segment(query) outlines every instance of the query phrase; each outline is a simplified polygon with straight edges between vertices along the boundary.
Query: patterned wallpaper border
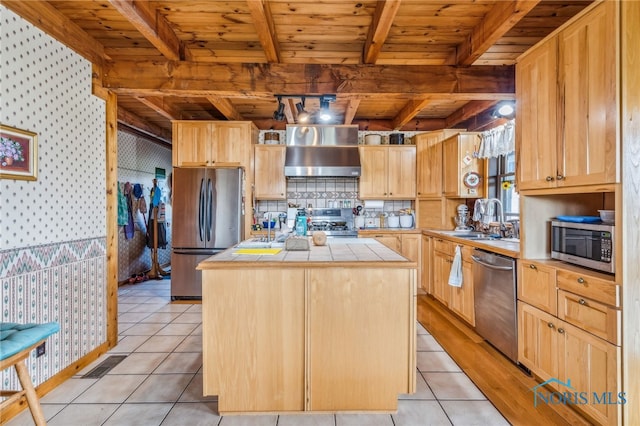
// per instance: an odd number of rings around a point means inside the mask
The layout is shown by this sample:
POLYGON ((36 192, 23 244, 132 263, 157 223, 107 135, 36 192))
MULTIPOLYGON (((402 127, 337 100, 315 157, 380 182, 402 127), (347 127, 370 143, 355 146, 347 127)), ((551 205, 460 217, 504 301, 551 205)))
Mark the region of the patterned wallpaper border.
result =
POLYGON ((44 269, 63 265, 98 257, 105 256, 106 252, 106 237, 86 239, 57 243, 46 244, 18 249, 0 250, 0 278, 5 278, 38 271, 44 269))

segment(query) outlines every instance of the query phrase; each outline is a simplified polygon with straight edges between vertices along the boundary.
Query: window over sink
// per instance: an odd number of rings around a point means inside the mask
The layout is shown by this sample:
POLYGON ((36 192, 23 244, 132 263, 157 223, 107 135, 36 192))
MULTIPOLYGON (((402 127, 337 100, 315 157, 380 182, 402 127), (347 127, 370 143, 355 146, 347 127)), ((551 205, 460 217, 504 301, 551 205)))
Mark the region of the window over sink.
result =
POLYGON ((514 220, 519 218, 519 195, 516 191, 515 162, 515 151, 511 153, 494 157, 488 159, 488 174, 487 178, 488 188, 488 198, 496 198, 500 199, 503 205, 505 220, 514 220))

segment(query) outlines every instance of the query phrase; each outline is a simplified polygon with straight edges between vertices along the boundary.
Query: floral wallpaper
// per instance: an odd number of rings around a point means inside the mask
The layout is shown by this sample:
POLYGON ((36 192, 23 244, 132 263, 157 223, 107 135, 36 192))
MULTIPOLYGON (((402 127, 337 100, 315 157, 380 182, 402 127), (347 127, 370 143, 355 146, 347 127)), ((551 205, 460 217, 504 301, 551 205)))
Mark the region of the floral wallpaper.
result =
MULTIPOLYGON (((105 102, 91 94, 91 64, 14 13, 0 5, 0 121, 5 125, 37 133, 38 172, 36 181, 0 179, 0 262, 1 322, 59 322, 62 330, 48 339, 46 355, 38 358, 32 353, 26 364, 36 385, 50 378, 106 341, 106 196, 105 102)), ((1 373, 2 388, 19 388, 14 372, 6 370, 1 373)))

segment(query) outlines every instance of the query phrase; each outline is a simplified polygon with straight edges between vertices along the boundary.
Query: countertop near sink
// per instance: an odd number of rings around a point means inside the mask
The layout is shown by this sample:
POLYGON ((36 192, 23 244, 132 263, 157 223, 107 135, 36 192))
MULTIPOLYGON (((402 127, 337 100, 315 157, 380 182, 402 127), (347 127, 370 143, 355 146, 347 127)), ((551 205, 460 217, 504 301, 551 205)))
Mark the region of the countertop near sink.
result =
POLYGON ((418 234, 422 232, 422 230, 418 228, 403 228, 399 227, 395 228, 385 227, 378 227, 374 228, 358 228, 358 235, 361 236, 370 237, 373 235, 383 233, 397 233, 418 234))
POLYGON ((422 230, 423 234, 448 240, 468 246, 474 247, 514 258, 520 258, 519 241, 515 241, 512 239, 474 239, 462 238, 455 235, 455 233, 449 230, 422 230))

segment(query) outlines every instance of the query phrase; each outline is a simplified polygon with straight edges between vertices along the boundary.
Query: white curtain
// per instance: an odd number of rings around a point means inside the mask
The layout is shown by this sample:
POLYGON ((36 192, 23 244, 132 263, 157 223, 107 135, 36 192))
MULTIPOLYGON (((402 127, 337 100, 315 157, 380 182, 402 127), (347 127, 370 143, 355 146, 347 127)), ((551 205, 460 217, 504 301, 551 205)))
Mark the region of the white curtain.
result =
POLYGON ((503 125, 481 133, 480 135, 481 141, 478 156, 480 158, 494 158, 499 156, 508 154, 515 151, 515 121, 511 120, 503 125))

